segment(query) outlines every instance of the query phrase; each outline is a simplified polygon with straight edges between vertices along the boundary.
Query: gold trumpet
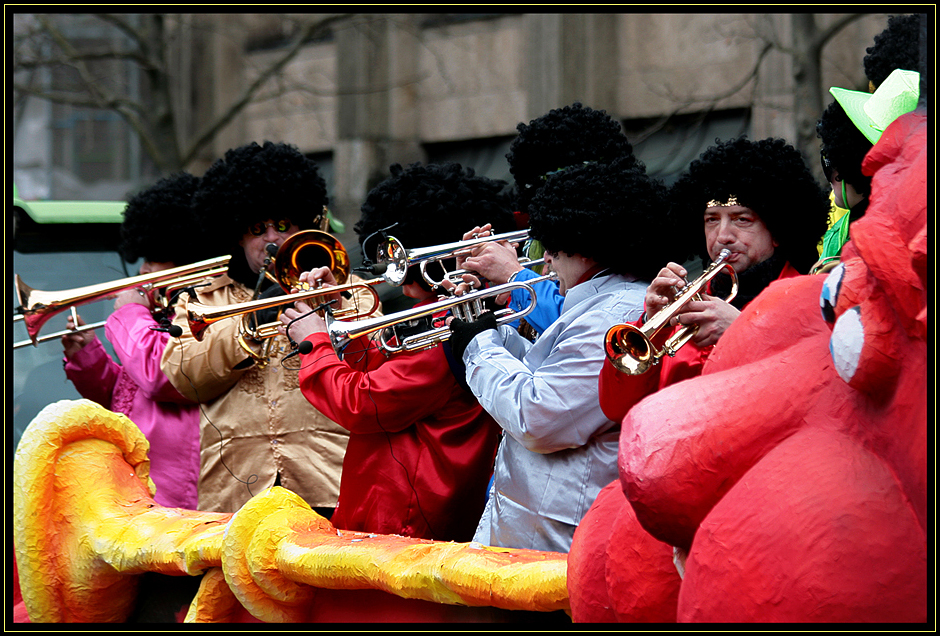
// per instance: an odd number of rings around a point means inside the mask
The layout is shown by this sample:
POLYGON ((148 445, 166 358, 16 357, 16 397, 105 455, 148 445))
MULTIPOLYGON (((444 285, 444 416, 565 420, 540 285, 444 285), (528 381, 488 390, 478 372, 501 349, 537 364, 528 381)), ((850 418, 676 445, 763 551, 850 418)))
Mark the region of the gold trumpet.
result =
MULTIPOLYGON (((456 283, 462 282, 459 277, 460 272, 447 274, 440 280, 433 279, 427 271, 427 266, 431 263, 453 258, 465 253, 469 253, 473 247, 486 243, 502 241, 519 242, 527 240, 529 236, 529 229, 432 246, 407 250, 396 237, 388 237, 378 245, 376 262, 385 268, 384 278, 392 285, 399 286, 404 282, 409 267, 417 264, 425 281, 433 287, 440 286, 444 279, 449 279, 456 283)), ((521 258, 520 262, 536 265, 540 263, 521 258)))
POLYGON ((676 296, 673 301, 658 312, 640 328, 630 324, 615 325, 608 330, 605 337, 605 350, 607 357, 618 370, 629 375, 640 375, 659 363, 663 355, 672 356, 698 332, 698 325, 686 325, 681 328, 667 340, 661 349, 657 350, 651 340, 659 331, 668 326, 671 319, 689 302, 702 299, 700 293, 711 280, 724 269, 728 269, 732 282, 732 288, 725 302, 729 302, 735 297, 738 288, 737 277, 732 265, 726 262, 731 253, 724 248, 717 259, 694 281, 683 288, 676 296))
POLYGON ((417 351, 430 348, 451 338, 450 326, 430 327, 425 330, 401 339, 397 345, 390 340, 395 334, 388 328, 419 320, 450 309, 455 317, 469 321, 475 320, 486 310, 482 300, 518 289, 526 289, 530 295, 529 305, 519 312, 505 307, 495 312, 498 326, 528 315, 536 307, 537 297, 532 284, 546 280, 556 280, 558 275, 554 272, 525 281, 515 281, 448 298, 426 305, 383 316, 353 322, 338 320, 328 312, 326 316, 327 331, 333 347, 339 358, 343 358, 346 347, 355 339, 378 332, 380 346, 387 355, 407 351, 417 351))
POLYGON ((372 304, 366 312, 356 308, 341 309, 338 314, 352 320, 368 316, 378 311, 380 304, 379 296, 372 287, 384 281, 380 278, 358 283, 344 284, 348 278, 350 270, 348 255, 342 243, 328 233, 317 230, 307 230, 296 233, 283 242, 274 257, 275 279, 286 292, 301 285, 299 279, 301 273, 325 266, 329 268, 339 285, 318 289, 306 290, 296 293, 221 306, 206 305, 192 300, 186 303, 187 316, 190 330, 197 341, 203 340, 205 331, 211 324, 227 318, 242 316, 238 339, 244 349, 259 359, 267 356, 257 354, 247 344, 246 339, 258 341, 270 339, 277 335, 281 323, 277 321, 256 326, 251 326, 251 314, 258 311, 292 304, 298 301, 314 301, 325 298, 329 295, 348 293, 354 290, 367 290, 371 295, 372 304))
POLYGON ((72 310, 78 306, 115 297, 125 291, 135 289, 148 296, 152 309, 167 309, 173 292, 210 277, 225 273, 230 256, 223 256, 187 265, 104 283, 57 291, 43 291, 30 288, 15 274, 15 283, 19 304, 13 322, 23 320, 31 342, 17 343, 14 348, 28 344, 36 344, 70 333, 77 333, 100 327, 103 323, 90 324, 41 338, 37 337, 42 327, 49 319, 63 311, 72 310))

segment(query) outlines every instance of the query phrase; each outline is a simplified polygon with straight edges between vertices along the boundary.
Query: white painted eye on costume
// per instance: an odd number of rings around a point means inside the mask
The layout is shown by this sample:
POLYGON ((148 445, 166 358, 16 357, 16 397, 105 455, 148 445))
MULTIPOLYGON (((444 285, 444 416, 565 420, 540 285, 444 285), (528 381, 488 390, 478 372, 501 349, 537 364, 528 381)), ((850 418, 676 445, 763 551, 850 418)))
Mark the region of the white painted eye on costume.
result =
POLYGON ((829 324, 833 324, 836 318, 835 313, 835 309, 845 272, 845 265, 840 262, 827 276, 822 289, 820 297, 820 306, 823 319, 829 324))
POLYGON ((859 307, 853 307, 841 315, 835 323, 830 341, 830 351, 837 373, 847 383, 851 383, 858 369, 861 356, 865 341, 865 335, 859 307))

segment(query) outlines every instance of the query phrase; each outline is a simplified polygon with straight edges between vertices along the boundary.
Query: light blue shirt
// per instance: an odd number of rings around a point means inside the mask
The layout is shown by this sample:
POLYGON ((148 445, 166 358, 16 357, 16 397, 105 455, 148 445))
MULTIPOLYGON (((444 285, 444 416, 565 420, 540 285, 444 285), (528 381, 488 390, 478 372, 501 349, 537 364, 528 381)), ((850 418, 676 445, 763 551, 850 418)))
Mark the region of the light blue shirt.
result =
POLYGON ((497 455, 491 499, 474 539, 489 545, 568 552, 574 530, 602 488, 618 477, 617 464, 619 425, 605 418, 598 399, 598 379, 604 359, 604 336, 611 326, 640 318, 647 285, 622 275, 604 275, 574 286, 564 298, 560 315, 533 344, 508 327, 484 331, 473 339, 463 355, 469 387, 505 432, 497 455))

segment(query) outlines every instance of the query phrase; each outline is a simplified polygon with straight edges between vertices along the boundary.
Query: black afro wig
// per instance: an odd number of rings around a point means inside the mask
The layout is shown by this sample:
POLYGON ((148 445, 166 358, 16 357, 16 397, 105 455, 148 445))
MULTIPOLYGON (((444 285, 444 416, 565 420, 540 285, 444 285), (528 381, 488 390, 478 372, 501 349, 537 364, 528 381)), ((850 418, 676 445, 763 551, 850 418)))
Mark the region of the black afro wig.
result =
POLYGON ((824 112, 816 126, 816 132, 821 141, 821 153, 829 161, 832 168, 838 171, 840 179, 853 186, 858 193, 866 195, 870 193, 871 177, 861 173, 862 160, 873 145, 857 128, 837 101, 833 101, 824 112))
POLYGON ((160 180, 153 185, 130 198, 124 212, 124 217, 120 230, 119 252, 126 262, 133 263, 141 258, 147 261, 183 265, 206 259, 213 255, 193 219, 191 203, 199 182, 198 178, 185 171, 160 180))
POLYGON ((255 142, 229 150, 206 171, 193 198, 193 206, 204 232, 215 239, 212 249, 219 254, 231 254, 228 273, 232 279, 253 288, 257 276, 250 268, 238 243, 252 224, 269 220, 289 219, 301 229, 317 229, 328 201, 325 182, 319 173, 316 163, 305 156, 293 145, 266 141, 261 147, 255 142))
POLYGON ((632 146, 623 132, 620 124, 603 110, 596 110, 576 102, 571 105, 556 109, 525 124, 521 123, 517 126, 518 136, 514 139, 506 156, 515 182, 513 194, 516 200, 517 209, 525 211, 534 193, 544 182, 545 175, 553 171, 590 161, 610 162, 615 159, 625 157, 636 164, 632 146))
POLYGON ((900 69, 920 72, 920 47, 919 43, 920 23, 920 16, 916 14, 899 16, 890 16, 885 30, 875 36, 873 45, 867 48, 863 63, 866 76, 875 88, 879 87, 893 70, 900 69))
POLYGON ((661 182, 652 178, 628 156, 606 163, 594 162, 579 165, 551 174, 537 191, 529 208, 532 237, 540 241, 546 250, 588 257, 618 273, 628 273, 647 281, 652 279, 662 264, 662 240, 664 223, 666 219, 665 188, 661 182))
POLYGON ((217 237, 223 253, 236 252, 235 246, 252 224, 270 219, 276 220, 288 218, 302 229, 316 229, 328 201, 325 182, 319 173, 316 163, 305 156, 293 145, 266 141, 262 146, 254 142, 228 151, 206 171, 193 199, 194 207, 207 229, 217 237))
POLYGON ((798 150, 781 139, 770 138, 758 141, 751 141, 743 137, 723 142, 709 148, 681 175, 670 190, 672 224, 676 230, 687 256, 700 255, 709 261, 704 240, 703 217, 709 200, 727 201, 733 194, 742 206, 748 207, 759 215, 778 244, 775 252, 787 259, 794 268, 805 274, 818 257, 816 246, 825 230, 830 203, 828 193, 815 180, 798 150))
POLYGON ((455 163, 423 164, 415 163, 404 169, 399 163, 390 166, 390 176, 370 191, 361 207, 361 217, 354 227, 365 254, 373 259, 382 233, 397 238, 407 249, 432 246, 461 240, 463 235, 474 227, 491 222, 495 233, 511 232, 515 227, 505 182, 475 175, 474 170, 455 163))

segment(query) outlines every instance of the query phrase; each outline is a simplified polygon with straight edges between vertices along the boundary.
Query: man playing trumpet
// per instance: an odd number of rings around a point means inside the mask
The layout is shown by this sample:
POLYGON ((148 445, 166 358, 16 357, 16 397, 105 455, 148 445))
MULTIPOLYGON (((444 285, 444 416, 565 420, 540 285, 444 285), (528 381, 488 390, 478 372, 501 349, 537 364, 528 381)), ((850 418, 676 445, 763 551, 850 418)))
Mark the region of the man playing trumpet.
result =
MULTIPOLYGON (((607 416, 619 423, 633 404, 658 389, 699 374, 711 350, 746 305, 774 280, 807 273, 816 258, 815 244, 825 224, 829 205, 826 194, 817 184, 798 151, 781 139, 766 139, 755 142, 742 138, 717 144, 706 150, 674 184, 670 191, 672 226, 678 228, 704 227, 704 234, 694 231, 679 233, 679 251, 706 257, 705 262, 715 261, 723 249, 730 250, 728 261, 736 273, 739 290, 730 303, 725 301, 731 286, 731 276, 723 272, 711 280, 709 292, 681 307, 669 321, 674 330, 664 329, 670 337, 680 327, 698 328, 689 344, 679 349, 674 357, 666 355, 647 372, 637 375, 624 374, 607 358, 600 376, 601 404, 607 416)), ((672 302, 677 292, 686 286, 687 268, 673 261, 660 270, 645 293, 643 318, 633 323, 638 328, 672 302)), ((652 338, 654 346, 659 346, 666 336, 652 338)))
POLYGON ((567 552, 575 530, 602 487, 616 477, 619 425, 605 416, 597 399, 596 380, 604 358, 603 334, 618 321, 638 319, 648 279, 657 237, 662 236, 663 187, 630 161, 617 160, 609 164, 584 163, 549 175, 529 206, 532 237, 544 244, 546 261, 557 275, 564 300, 560 316, 532 343, 507 326, 498 326, 492 313, 472 322, 452 321, 452 350, 466 365, 466 381, 485 409, 494 417, 504 432, 496 462, 493 488, 474 539, 487 545, 567 552))
MULTIPOLYGON (((331 522, 338 528, 439 540, 470 541, 483 507, 497 445, 498 428, 463 383, 463 368, 454 360, 447 342, 423 350, 388 354, 363 337, 350 342, 341 361, 335 353, 324 321, 306 302, 299 302, 280 317, 286 334, 312 348, 301 356, 300 386, 308 401, 349 431, 338 506, 331 522)), ((422 248, 458 241, 466 224, 481 224, 485 218, 508 230, 512 217, 502 192, 504 183, 473 175, 473 171, 454 164, 413 165, 405 169, 393 164, 390 177, 370 191, 355 229, 367 252, 375 249, 384 229, 407 247, 422 248)), ((412 264, 401 288, 406 296, 417 301, 417 308, 436 302, 438 295, 412 264)), ((432 319, 396 326, 397 339, 432 328, 432 319)), ((334 284, 332 274, 323 268, 300 275, 303 282, 334 284)))

